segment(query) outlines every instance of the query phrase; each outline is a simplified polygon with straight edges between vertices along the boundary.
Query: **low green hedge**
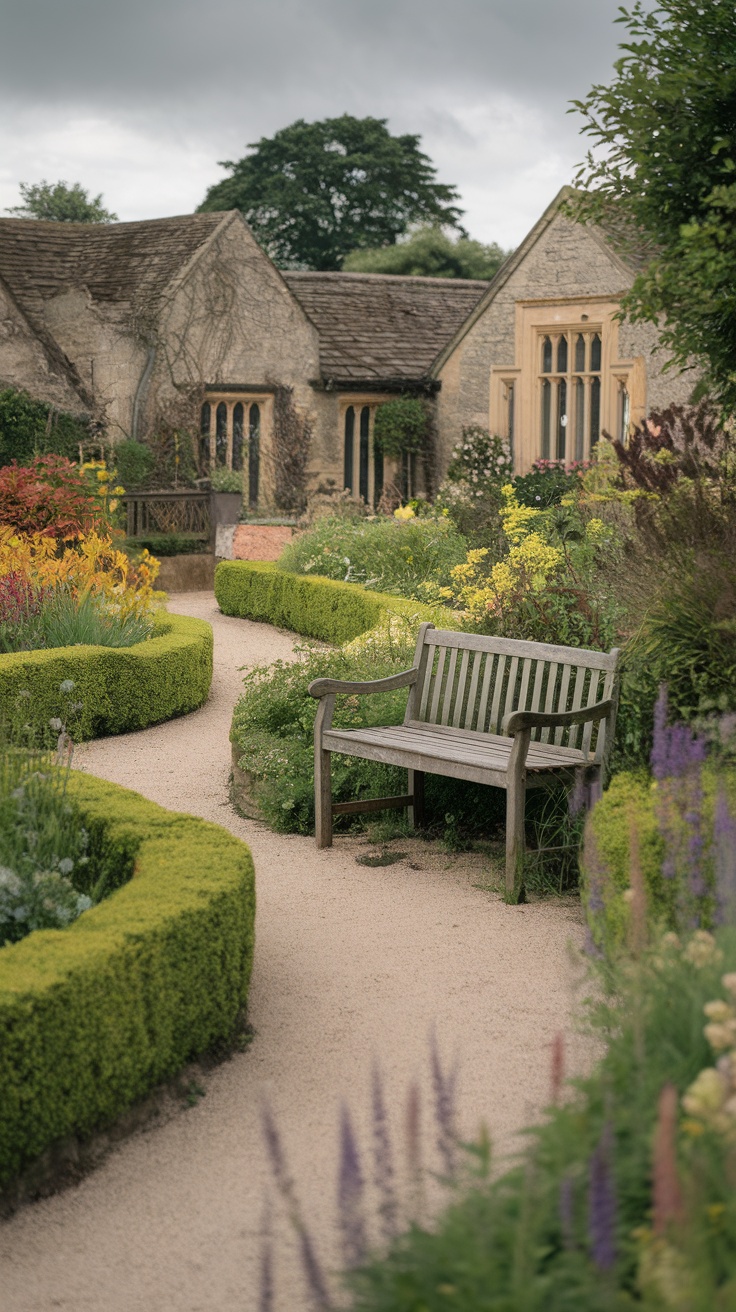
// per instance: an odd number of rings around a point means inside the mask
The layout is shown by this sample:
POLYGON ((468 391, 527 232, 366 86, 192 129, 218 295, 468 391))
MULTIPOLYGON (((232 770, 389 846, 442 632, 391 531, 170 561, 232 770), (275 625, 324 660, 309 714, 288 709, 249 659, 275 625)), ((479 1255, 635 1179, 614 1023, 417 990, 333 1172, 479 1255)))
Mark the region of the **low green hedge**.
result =
POLYGON ((97 846, 102 832, 107 860, 115 860, 129 881, 66 929, 36 931, 19 943, 0 949, 0 1185, 5 1185, 52 1144, 73 1134, 82 1136, 111 1120, 194 1056, 235 1035, 246 1001, 253 954, 255 896, 253 862, 247 846, 216 825, 167 811, 126 789, 74 772, 69 781, 70 798, 79 808, 97 846))
POLYGON ((419 622, 430 619, 439 627, 456 629, 461 626, 452 612, 442 607, 431 607, 399 597, 370 591, 360 586, 314 576, 296 575, 282 570, 272 563, 236 561, 221 561, 215 572, 215 594, 220 609, 225 614, 268 623, 339 646, 379 626, 388 616, 395 615, 419 622))
MULTIPOLYGON (((635 837, 646 894, 649 919, 664 929, 674 929, 683 910, 678 904, 683 880, 665 878, 662 873, 665 845, 657 815, 657 792, 660 786, 643 771, 638 773, 622 772, 614 776, 609 787, 589 816, 587 841, 581 859, 581 894, 594 940, 609 956, 625 946, 630 920, 632 830, 635 837)), ((712 917, 715 911, 714 891, 715 875, 711 846, 717 790, 725 786, 732 814, 736 811, 736 771, 705 768, 702 774, 702 800, 699 806, 705 851, 703 866, 710 896, 705 899, 704 914, 712 917)), ((684 863, 690 835, 683 831, 681 842, 684 863)))
POLYGON ((128 648, 78 647, 49 649, 0 655, 0 706, 10 708, 21 694, 28 695, 29 718, 42 725, 55 715, 67 719, 69 700, 60 694, 60 684, 68 679, 74 682, 73 701, 82 705, 70 725, 75 739, 85 739, 137 730, 196 709, 207 699, 212 676, 212 629, 208 622, 165 612, 157 616, 154 637, 128 648))

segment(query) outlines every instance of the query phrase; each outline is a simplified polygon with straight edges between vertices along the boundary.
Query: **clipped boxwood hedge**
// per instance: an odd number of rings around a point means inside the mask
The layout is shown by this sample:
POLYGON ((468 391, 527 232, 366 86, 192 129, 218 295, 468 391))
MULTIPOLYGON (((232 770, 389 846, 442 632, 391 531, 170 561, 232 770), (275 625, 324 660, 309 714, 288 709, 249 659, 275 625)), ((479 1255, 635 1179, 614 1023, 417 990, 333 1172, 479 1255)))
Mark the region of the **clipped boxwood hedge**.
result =
POLYGON ((344 583, 319 577, 287 573, 271 562, 221 561, 215 571, 215 595, 221 611, 228 615, 269 623, 306 636, 341 645, 382 624, 390 614, 418 621, 431 620, 440 628, 458 628, 458 621, 451 611, 441 607, 431 607, 399 597, 370 591, 357 584, 344 583))
POLYGON ((83 1136, 114 1118, 193 1057, 236 1034, 246 1001, 253 954, 255 897, 253 864, 248 846, 215 824, 167 811, 130 790, 74 772, 69 781, 70 795, 98 841, 103 829, 106 854, 127 873, 134 862, 130 880, 64 930, 36 931, 20 942, 0 949, 0 1186, 4 1186, 49 1146, 71 1135, 83 1136))
POLYGON ((163 612, 157 616, 154 637, 125 649, 87 646, 48 649, 0 655, 0 706, 11 707, 21 693, 30 693, 29 710, 35 722, 45 723, 53 716, 66 717, 69 699, 59 695, 61 681, 74 680, 73 701, 83 704, 70 726, 75 739, 85 739, 137 730, 198 708, 207 698, 212 676, 212 628, 206 621, 163 612))

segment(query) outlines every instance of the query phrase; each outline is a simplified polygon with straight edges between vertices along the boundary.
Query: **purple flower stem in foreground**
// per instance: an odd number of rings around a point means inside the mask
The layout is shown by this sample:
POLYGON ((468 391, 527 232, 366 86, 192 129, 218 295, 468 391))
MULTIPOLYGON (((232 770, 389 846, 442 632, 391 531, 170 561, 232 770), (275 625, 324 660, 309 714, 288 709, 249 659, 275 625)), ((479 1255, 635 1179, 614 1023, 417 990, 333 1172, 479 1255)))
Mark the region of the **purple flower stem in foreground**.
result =
POLYGON ((358 1266, 366 1258, 367 1246, 363 1206, 364 1183, 356 1140, 347 1106, 343 1104, 341 1113, 339 1173, 338 1180, 338 1220, 345 1267, 352 1268, 358 1266))
POLYGON ((396 1236, 398 1229, 398 1202, 395 1183, 395 1174, 381 1074, 378 1064, 374 1064, 372 1074, 372 1118, 374 1157, 374 1183, 380 1199, 379 1208, 383 1237, 388 1243, 396 1236))
POLYGON ((451 1180, 455 1179, 456 1167, 456 1147, 457 1143, 455 1097, 457 1067, 446 1074, 442 1069, 436 1037, 436 1033, 433 1028, 430 1040, 430 1057, 435 1106, 435 1115, 438 1133, 437 1145, 444 1167, 446 1176, 451 1180))
POLYGON ((589 1192, 589 1234, 592 1258, 599 1270, 607 1272, 613 1268, 616 1258, 615 1239, 616 1217, 616 1200, 611 1168, 613 1141, 612 1128, 609 1121, 605 1126, 590 1163, 589 1192))

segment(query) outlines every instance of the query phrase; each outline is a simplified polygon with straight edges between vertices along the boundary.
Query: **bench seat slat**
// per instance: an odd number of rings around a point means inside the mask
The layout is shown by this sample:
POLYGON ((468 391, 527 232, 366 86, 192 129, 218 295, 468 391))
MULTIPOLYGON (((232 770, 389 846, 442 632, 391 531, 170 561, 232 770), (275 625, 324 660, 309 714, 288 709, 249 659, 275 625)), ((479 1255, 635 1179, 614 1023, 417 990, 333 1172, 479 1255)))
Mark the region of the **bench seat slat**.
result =
MULTIPOLYGON (((481 771, 491 771, 505 777, 512 744, 510 739, 497 735, 478 735, 471 732, 437 727, 394 726, 369 729, 326 731, 323 743, 328 750, 375 759, 433 772, 431 766, 410 764, 409 758, 436 763, 435 773, 445 773, 444 766, 451 763, 481 771)), ((533 772, 575 768, 584 760, 582 751, 531 742, 527 758, 527 770, 533 772)))

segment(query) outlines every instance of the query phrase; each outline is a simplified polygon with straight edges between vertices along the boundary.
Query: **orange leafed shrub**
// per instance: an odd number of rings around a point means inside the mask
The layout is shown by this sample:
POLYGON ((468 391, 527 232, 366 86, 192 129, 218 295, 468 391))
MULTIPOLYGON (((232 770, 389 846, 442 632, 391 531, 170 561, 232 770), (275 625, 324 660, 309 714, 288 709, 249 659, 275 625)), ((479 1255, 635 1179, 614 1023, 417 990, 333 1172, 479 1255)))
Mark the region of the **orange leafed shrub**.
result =
POLYGON ((81 537, 76 544, 58 547, 54 538, 41 533, 19 534, 13 529, 0 525, 0 577, 12 574, 25 578, 36 588, 63 586, 76 595, 91 593, 104 598, 114 610, 122 615, 143 615, 150 607, 153 596, 153 586, 160 567, 159 562, 144 550, 138 564, 134 567, 125 554, 114 547, 112 540, 93 531, 81 537))

